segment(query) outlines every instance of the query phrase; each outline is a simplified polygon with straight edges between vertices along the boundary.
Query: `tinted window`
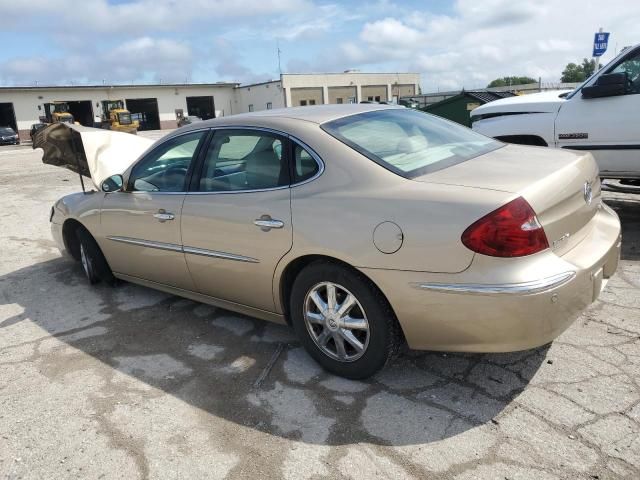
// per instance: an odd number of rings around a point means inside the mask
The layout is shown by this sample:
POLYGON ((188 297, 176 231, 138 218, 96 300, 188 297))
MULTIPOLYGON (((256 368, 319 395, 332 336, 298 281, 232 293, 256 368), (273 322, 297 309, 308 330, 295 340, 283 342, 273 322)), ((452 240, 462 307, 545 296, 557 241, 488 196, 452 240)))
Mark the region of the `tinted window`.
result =
POLYGON ((130 177, 129 184, 134 191, 164 192, 180 192, 185 191, 185 182, 187 173, 200 142, 204 136, 206 132, 195 132, 170 139, 156 148, 135 166, 130 177))
POLYGON ((10 128, 0 127, 0 134, 5 135, 13 135, 16 133, 10 128))
POLYGON ((221 130, 216 133, 210 145, 206 155, 200 182, 199 190, 207 192, 252 190, 273 188, 290 184, 286 160, 283 156, 283 139, 275 135, 260 132, 221 130))
POLYGON ((503 144, 458 125, 428 114, 409 109, 399 108, 367 112, 342 118, 322 125, 323 129, 346 144, 397 174, 410 178, 443 168, 470 159, 501 147, 503 144))
POLYGON ((298 145, 295 145, 294 150, 294 156, 293 160, 295 180, 296 183, 306 180, 314 176, 319 170, 319 165, 309 153, 305 149, 298 145))
POLYGON ((626 73, 630 84, 628 92, 634 94, 640 93, 640 49, 633 55, 628 57, 609 73, 626 73))

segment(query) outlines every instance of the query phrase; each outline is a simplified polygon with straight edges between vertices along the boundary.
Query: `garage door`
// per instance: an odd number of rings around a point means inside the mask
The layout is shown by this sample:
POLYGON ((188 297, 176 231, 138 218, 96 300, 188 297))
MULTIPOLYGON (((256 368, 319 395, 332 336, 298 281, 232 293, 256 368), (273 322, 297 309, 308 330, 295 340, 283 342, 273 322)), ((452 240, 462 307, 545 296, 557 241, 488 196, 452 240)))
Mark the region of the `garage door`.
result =
POLYGON ((136 119, 140 122, 140 126, 139 130, 160 130, 160 123, 158 103, 156 98, 143 98, 141 99, 126 99, 126 106, 132 115, 132 119, 136 119))
POLYGON ((0 127, 10 126, 17 133, 17 126, 15 114, 14 107, 12 103, 0 103, 0 127))
POLYGON ((196 116, 204 120, 215 118, 215 113, 214 100, 213 96, 194 96, 186 98, 188 116, 196 116))
POLYGON ((69 111, 73 116, 75 121, 79 123, 84 126, 94 127, 94 120, 92 102, 89 100, 85 101, 65 101, 69 106, 69 111))

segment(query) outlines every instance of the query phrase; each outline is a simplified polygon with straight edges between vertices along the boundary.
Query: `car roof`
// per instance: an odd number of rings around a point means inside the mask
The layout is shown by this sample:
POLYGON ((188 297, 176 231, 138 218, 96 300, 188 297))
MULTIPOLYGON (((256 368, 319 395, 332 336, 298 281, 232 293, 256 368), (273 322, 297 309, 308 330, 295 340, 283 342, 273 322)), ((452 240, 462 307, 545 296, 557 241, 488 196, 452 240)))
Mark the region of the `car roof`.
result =
MULTIPOLYGON (((405 108, 404 106, 381 104, 330 104, 328 105, 320 105, 284 108, 237 114, 227 117, 221 117, 204 121, 204 125, 211 124, 212 126, 223 123, 225 119, 232 119, 237 120, 242 119, 246 120, 270 118, 283 118, 307 121, 319 124, 352 115, 376 110, 405 108)), ((202 123, 198 128, 202 128, 202 123)))

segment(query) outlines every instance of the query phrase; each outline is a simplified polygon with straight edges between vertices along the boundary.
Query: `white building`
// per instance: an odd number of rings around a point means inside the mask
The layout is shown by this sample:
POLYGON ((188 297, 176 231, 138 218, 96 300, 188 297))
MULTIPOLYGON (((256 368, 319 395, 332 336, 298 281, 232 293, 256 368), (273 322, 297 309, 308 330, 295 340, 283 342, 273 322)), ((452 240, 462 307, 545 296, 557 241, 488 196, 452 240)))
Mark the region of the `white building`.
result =
POLYGON ((140 120, 142 130, 175 128, 177 119, 184 115, 193 115, 205 119, 251 111, 302 105, 314 105, 330 103, 358 103, 362 101, 396 101, 399 97, 416 95, 419 91, 420 74, 396 73, 380 73, 376 74, 353 72, 320 74, 282 74, 278 80, 244 86, 234 83, 151 85, 124 85, 0 87, 0 126, 8 125, 19 131, 22 140, 28 139, 31 125, 37 123, 45 113, 44 104, 54 102, 67 102, 70 110, 76 121, 87 126, 93 125, 96 118, 102 114, 102 100, 123 100, 127 109, 140 120))
POLYGON ((237 87, 234 113, 295 106, 342 103, 358 103, 364 101, 396 102, 401 97, 419 94, 420 75, 412 73, 364 73, 348 71, 343 73, 303 74, 282 74, 278 80, 237 87))

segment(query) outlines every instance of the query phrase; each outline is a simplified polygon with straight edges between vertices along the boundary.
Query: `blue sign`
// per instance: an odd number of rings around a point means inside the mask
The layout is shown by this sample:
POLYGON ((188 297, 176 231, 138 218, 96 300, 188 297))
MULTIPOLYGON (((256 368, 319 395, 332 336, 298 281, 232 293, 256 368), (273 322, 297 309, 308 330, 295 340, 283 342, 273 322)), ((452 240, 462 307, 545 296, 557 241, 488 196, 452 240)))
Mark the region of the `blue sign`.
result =
POLYGON ((606 52, 608 45, 608 40, 610 33, 608 32, 601 32, 595 34, 594 40, 593 53, 592 57, 597 57, 602 56, 606 52))

